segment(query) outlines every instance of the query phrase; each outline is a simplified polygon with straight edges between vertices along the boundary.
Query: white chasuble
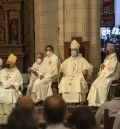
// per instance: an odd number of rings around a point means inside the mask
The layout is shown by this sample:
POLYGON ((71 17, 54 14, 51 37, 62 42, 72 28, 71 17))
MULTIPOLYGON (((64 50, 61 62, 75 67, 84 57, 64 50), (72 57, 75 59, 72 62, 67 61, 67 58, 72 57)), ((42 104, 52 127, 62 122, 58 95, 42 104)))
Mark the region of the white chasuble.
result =
MULTIPOLYGON (((33 84, 37 78, 37 76, 33 73, 31 71, 30 76, 29 84, 28 84, 26 96, 30 96, 29 97, 31 96, 31 92, 33 85, 33 84)), ((40 63, 35 62, 32 66, 31 69, 37 73, 38 75, 39 73, 39 72, 42 68, 42 62, 40 63)))
POLYGON ((90 91, 88 95, 88 99, 87 97, 89 104, 89 106, 101 106, 105 101, 107 97, 109 90, 111 84, 113 80, 119 79, 120 75, 120 62, 119 64, 116 54, 117 53, 113 53, 111 54, 107 57, 105 59, 103 65, 104 63, 105 67, 104 69, 99 71, 98 76, 91 86, 90 91))
POLYGON ((61 65, 61 69, 64 75, 59 85, 59 93, 62 94, 63 99, 64 98, 66 102, 81 102, 85 101, 86 97, 86 93, 88 92, 88 88, 87 83, 84 77, 82 72, 85 70, 89 71, 88 72, 88 74, 87 78, 90 78, 91 77, 93 68, 91 64, 89 64, 89 62, 84 58, 80 55, 77 57, 71 57, 64 61, 61 65))
MULTIPOLYGON (((2 108, 6 106, 4 105, 6 105, 10 107, 10 105, 14 105, 16 102, 18 98, 21 94, 19 90, 19 87, 23 85, 23 81, 20 71, 16 68, 14 68, 10 70, 6 69, 4 69, 0 71, 0 83, 1 81, 0 90, 0 110, 1 110, 0 112, 2 112, 2 108), (13 85, 15 89, 5 89, 11 86, 12 85, 13 85)), ((5 112, 3 113, 7 113, 9 112, 5 112)), ((4 108, 3 110, 5 110, 4 108)))
POLYGON ((54 54, 53 54, 49 57, 50 56, 45 57, 42 64, 42 68, 39 71, 39 76, 44 75, 42 76, 44 76, 44 78, 40 80, 40 78, 38 77, 34 83, 33 85, 31 98, 32 98, 34 102, 39 102, 37 101, 45 100, 47 96, 49 96, 53 94, 52 92, 51 85, 53 81, 57 81, 57 77, 58 69, 57 65, 58 63, 58 57, 54 54))

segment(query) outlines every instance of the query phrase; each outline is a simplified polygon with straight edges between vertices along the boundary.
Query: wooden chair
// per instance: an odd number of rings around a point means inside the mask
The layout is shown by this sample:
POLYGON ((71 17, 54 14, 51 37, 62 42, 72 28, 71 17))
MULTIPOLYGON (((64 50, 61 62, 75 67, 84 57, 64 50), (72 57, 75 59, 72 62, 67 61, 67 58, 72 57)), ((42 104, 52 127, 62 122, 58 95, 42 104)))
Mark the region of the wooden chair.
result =
POLYGON ((115 118, 115 116, 109 116, 109 109, 105 109, 104 112, 104 118, 103 122, 104 126, 104 129, 112 129, 113 127, 114 122, 115 118))

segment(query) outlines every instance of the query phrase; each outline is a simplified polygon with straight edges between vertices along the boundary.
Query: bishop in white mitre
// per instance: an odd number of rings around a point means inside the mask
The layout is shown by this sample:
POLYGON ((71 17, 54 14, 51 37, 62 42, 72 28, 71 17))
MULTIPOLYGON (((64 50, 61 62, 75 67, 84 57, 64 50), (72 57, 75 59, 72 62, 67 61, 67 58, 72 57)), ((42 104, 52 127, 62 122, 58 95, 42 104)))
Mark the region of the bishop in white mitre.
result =
POLYGON ((41 52, 39 53, 38 53, 36 57, 36 61, 32 66, 32 67, 28 69, 29 74, 30 72, 30 77, 29 84, 27 88, 27 92, 26 95, 30 97, 31 97, 31 91, 33 84, 37 78, 39 74, 40 69, 42 69, 42 64, 44 57, 43 53, 41 52))
POLYGON ((6 67, 7 68, 2 69, 0 72, 0 114, 9 114, 14 106, 15 106, 16 102, 18 98, 21 94, 19 90, 19 87, 23 85, 23 80, 20 72, 17 68, 15 64, 16 64, 17 57, 13 54, 10 54, 7 60, 6 67))
POLYGON ((51 86, 52 82, 57 81, 58 65, 58 57, 54 54, 54 50, 52 46, 50 45, 49 45, 45 47, 45 50, 47 55, 44 59, 42 64, 42 68, 39 71, 39 76, 35 82, 34 82, 32 90, 32 95, 34 92, 34 96, 32 96, 33 101, 36 103, 42 101, 44 101, 45 100, 47 96, 49 96, 53 94, 52 91, 51 86))
POLYGON ((103 64, 100 65, 100 69, 98 75, 98 76, 91 86, 90 91, 88 95, 88 100, 89 106, 101 106, 106 100, 110 87, 111 84, 113 80, 115 80, 119 79, 120 75, 120 63, 118 61, 117 56, 115 50, 115 48, 113 44, 107 44, 106 51, 107 55, 103 63, 103 64))
POLYGON ((86 79, 91 78, 93 69, 92 65, 83 57, 82 56, 79 52, 80 45, 76 40, 72 40, 70 48, 71 48, 71 56, 67 59, 61 64, 61 69, 63 73, 64 76, 63 76, 61 81, 59 85, 59 93, 62 94, 63 99, 68 103, 74 103, 85 102, 86 100, 86 95, 88 91, 88 87, 86 79))

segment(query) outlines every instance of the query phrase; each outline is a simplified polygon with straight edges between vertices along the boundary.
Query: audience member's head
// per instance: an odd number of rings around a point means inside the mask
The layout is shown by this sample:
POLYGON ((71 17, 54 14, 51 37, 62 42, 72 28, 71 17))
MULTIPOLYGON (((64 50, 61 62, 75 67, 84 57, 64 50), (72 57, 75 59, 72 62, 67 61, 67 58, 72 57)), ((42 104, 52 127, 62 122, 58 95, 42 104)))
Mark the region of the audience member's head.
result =
POLYGON ((18 100, 16 104, 16 108, 24 108, 28 109, 33 110, 34 105, 32 99, 26 96, 21 96, 23 97, 18 98, 18 100))
POLYGON ((47 56, 51 56, 54 51, 54 49, 52 45, 47 45, 45 48, 45 49, 47 56))
POLYGON ((66 112, 66 104, 64 100, 59 96, 55 95, 49 97, 45 100, 44 105, 44 114, 45 120, 46 120, 48 124, 53 124, 62 123, 64 120, 66 112))
POLYGON ((25 108, 17 108, 15 109, 14 109, 8 118, 7 127, 7 129, 37 129, 37 125, 35 121, 31 112, 32 111, 25 108))
POLYGON ((72 111, 74 112, 69 116, 68 121, 70 127, 72 127, 72 129, 96 129, 96 122, 94 116, 91 111, 88 107, 82 107, 80 108, 74 110, 76 111, 72 111))
POLYGON ((116 97, 120 97, 120 86, 117 86, 114 92, 114 96, 116 97))

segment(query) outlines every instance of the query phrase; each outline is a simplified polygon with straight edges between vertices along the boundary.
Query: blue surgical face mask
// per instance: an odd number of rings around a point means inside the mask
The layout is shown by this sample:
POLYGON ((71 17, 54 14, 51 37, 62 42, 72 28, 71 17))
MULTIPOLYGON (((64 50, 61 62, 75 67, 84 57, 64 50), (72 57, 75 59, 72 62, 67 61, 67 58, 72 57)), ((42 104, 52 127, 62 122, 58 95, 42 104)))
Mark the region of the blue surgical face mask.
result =
POLYGON ((77 51, 76 50, 72 50, 71 53, 72 58, 73 57, 77 56, 77 51))

